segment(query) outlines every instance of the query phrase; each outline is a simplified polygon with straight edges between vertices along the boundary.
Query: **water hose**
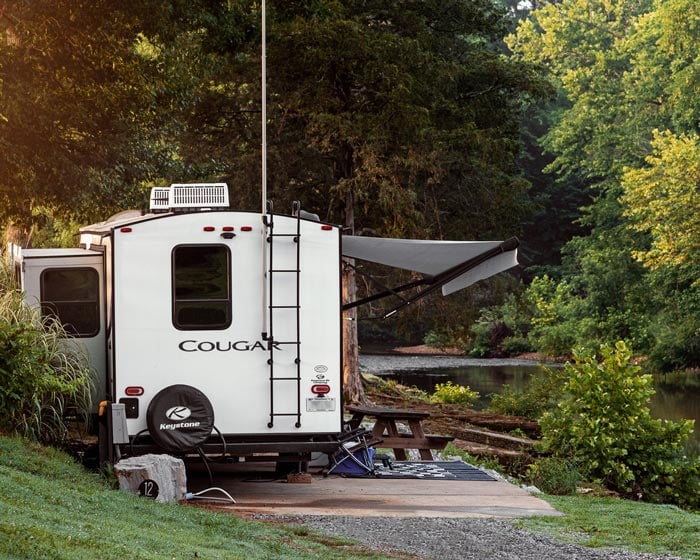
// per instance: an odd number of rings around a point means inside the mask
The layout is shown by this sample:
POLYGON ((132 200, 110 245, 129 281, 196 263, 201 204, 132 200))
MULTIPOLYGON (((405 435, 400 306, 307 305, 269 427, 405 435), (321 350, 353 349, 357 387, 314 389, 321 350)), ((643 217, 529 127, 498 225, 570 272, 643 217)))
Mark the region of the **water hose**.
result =
POLYGON ((235 504, 236 502, 234 498, 227 492, 221 488, 217 487, 213 487, 194 493, 188 491, 185 495, 185 500, 203 499, 207 500, 216 501, 229 502, 235 504), (224 494, 227 498, 215 497, 209 497, 202 495, 211 491, 218 491, 224 494))

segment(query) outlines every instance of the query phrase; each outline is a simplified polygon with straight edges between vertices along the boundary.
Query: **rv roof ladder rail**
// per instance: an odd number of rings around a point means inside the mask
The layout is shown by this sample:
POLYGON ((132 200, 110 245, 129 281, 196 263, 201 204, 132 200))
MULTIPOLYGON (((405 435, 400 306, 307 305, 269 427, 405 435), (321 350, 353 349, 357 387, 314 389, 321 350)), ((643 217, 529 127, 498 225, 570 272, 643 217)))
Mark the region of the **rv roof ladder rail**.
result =
POLYGON ((271 211, 266 222, 268 232, 267 236, 269 267, 267 272, 268 284, 268 335, 267 339, 269 354, 268 362, 269 366, 270 394, 270 418, 268 424, 269 429, 274 426, 275 417, 286 416, 296 416, 295 428, 301 428, 301 354, 300 331, 300 267, 301 221, 300 202, 294 202, 294 214, 296 218, 296 233, 274 233, 274 216, 271 211), (275 408, 275 386, 276 382, 295 382, 297 395, 296 402, 296 411, 278 412, 275 408), (292 268, 275 268, 273 262, 275 239, 290 238, 295 245, 295 260, 296 266, 292 268), (295 309, 295 338, 291 340, 276 340, 275 335, 275 311, 284 309, 295 309), (296 347, 294 363, 295 376, 275 377, 275 370, 276 358, 278 347, 284 345, 292 345, 296 347), (275 291, 276 283, 275 277, 279 275, 287 282, 291 277, 295 287, 295 304, 276 304, 275 291))

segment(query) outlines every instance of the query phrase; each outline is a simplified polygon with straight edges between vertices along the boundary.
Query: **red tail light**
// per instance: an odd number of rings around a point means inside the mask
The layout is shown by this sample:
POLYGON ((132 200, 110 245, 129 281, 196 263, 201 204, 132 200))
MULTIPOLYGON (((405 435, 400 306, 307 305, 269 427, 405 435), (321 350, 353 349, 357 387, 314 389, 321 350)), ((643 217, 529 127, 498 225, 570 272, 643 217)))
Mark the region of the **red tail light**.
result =
POLYGON ((128 396, 140 396, 144 394, 144 388, 139 386, 129 386, 125 388, 125 394, 128 396))
POLYGON ((314 384, 311 388, 311 392, 317 395, 325 395, 329 393, 331 389, 329 385, 325 384, 314 384))

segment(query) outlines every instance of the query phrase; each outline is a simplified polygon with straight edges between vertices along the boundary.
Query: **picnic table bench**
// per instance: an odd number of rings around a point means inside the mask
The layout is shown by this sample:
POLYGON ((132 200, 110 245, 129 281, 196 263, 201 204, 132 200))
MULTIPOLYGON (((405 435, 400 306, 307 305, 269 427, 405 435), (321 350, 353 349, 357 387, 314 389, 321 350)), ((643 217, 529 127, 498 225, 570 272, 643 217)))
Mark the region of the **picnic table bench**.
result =
POLYGON ((442 436, 425 433, 421 422, 429 417, 431 413, 419 411, 367 406, 351 405, 346 408, 353 414, 349 422, 351 429, 357 429, 365 417, 376 418, 372 431, 373 438, 383 440, 383 446, 393 449, 396 460, 404 461, 407 459, 405 449, 417 449, 422 460, 433 461, 432 449, 441 450, 454 438, 447 436, 442 436), (410 433, 399 433, 397 426, 397 422, 408 425, 410 433))

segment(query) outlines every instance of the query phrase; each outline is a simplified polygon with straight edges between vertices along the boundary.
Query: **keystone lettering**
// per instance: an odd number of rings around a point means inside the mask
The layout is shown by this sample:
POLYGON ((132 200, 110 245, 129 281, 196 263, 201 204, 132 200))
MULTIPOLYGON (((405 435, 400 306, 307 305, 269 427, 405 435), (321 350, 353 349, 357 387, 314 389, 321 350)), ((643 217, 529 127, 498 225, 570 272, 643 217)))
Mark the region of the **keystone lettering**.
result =
POLYGON ((161 422, 159 430, 175 430, 183 428, 191 428, 200 426, 201 422, 197 421, 198 422, 183 422, 170 424, 162 423, 161 422))
MULTIPOLYGON (((179 343, 178 348, 183 351, 188 352, 209 352, 216 351, 220 352, 235 351, 248 351, 259 350, 268 351, 267 345, 260 341, 251 342, 246 340, 234 341, 208 341, 186 340, 179 343)), ((276 350, 280 350, 279 343, 273 341, 272 345, 276 350)))

